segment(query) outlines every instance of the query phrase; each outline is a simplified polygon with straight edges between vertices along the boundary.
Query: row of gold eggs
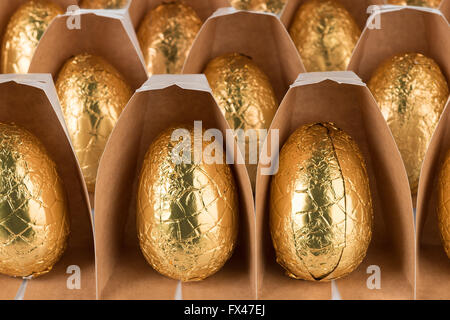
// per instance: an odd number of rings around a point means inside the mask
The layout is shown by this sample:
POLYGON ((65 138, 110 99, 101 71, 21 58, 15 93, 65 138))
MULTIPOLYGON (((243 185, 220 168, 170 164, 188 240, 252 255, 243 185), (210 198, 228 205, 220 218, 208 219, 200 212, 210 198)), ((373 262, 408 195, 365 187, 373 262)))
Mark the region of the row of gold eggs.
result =
MULTIPOLYGON (((102 179, 96 199, 99 203, 96 219, 97 257, 103 265, 119 235, 109 240, 105 233, 114 234, 123 219, 124 199, 132 190, 128 167, 136 165, 134 148, 141 147, 139 176, 136 193, 136 229, 127 227, 125 237, 138 239, 143 255, 154 270, 170 278, 186 281, 198 281, 210 277, 220 269, 230 257, 237 243, 239 223, 253 223, 244 204, 251 196, 250 186, 243 185, 242 175, 225 164, 175 164, 170 156, 176 144, 171 137, 174 129, 185 128, 183 135, 195 143, 195 134, 190 123, 179 125, 167 125, 178 120, 188 121, 190 112, 194 120, 213 115, 220 109, 206 110, 204 101, 196 98, 197 110, 193 110, 192 99, 179 93, 184 90, 172 87, 162 96, 156 92, 153 99, 135 99, 132 104, 134 111, 144 110, 142 103, 149 100, 155 105, 152 112, 141 111, 132 118, 130 107, 114 135, 103 160, 102 179), (164 117, 165 110, 161 110, 161 103, 171 110, 181 110, 181 115, 164 117), (152 123, 151 134, 143 131, 148 120, 152 123), (115 164, 111 167, 103 165, 109 162, 115 164), (130 128, 138 131, 132 135, 130 128), (114 192, 114 197, 107 199, 114 192)), ((270 229, 278 263, 285 268, 290 277, 317 282, 341 278, 355 270, 364 258, 372 236, 372 199, 365 157, 360 147, 349 134, 333 124, 323 122, 300 126, 292 131, 281 149, 279 170, 270 183, 270 229)), ((59 182, 58 171, 42 145, 32 134, 16 125, 3 125, 2 130, 2 163, 9 166, 3 168, 2 179, 24 181, 18 184, 8 183, 9 204, 20 203, 20 212, 9 206, 9 212, 17 221, 2 221, 2 227, 15 237, 4 243, 2 253, 15 260, 3 259, 2 272, 11 275, 36 277, 49 271, 63 253, 68 233, 67 213, 64 188, 59 182), (46 221, 59 230, 48 228, 44 234, 39 226, 46 221), (50 191, 33 195, 26 192, 38 190, 44 184, 50 191), (34 176, 36 169, 53 171, 34 176), (36 210, 35 201, 41 202, 44 211, 36 210), (40 251, 48 248, 56 257, 40 251), (59 205, 49 205, 56 200, 59 205), (22 227, 19 221, 27 221, 22 227)), ((126 256, 140 267, 144 257, 126 256)), ((239 235, 252 246, 251 231, 249 235, 239 235)), ((214 125, 223 129, 226 122, 222 118, 214 125)), ((220 145, 217 149, 219 159, 224 157, 220 145)), ((150 267, 139 273, 152 274, 150 267)), ((407 186, 406 176, 402 176, 403 186, 407 186)), ((187 79, 179 78, 180 83, 189 83, 187 79)), ((215 104, 211 96, 208 103, 215 104)), ((395 145, 390 141, 389 150, 395 145)))
MULTIPOLYGON (((293 12, 287 27, 308 72, 346 70, 352 53, 361 33, 361 29, 364 25, 359 24, 348 10, 349 4, 344 5, 338 0, 309 0, 296 4, 297 8, 293 12)), ((164 2, 150 9, 143 17, 139 12, 141 18, 137 30, 137 35, 149 75, 165 73, 180 73, 189 50, 202 24, 202 18, 210 14, 219 7, 223 7, 226 3, 218 3, 213 5, 200 15, 201 8, 182 2, 164 2)), ((46 29, 55 16, 65 13, 61 4, 47 0, 30 0, 22 3, 11 15, 3 33, 1 60, 1 73, 27 73, 34 51, 46 29)), ((284 1, 232 1, 232 5, 239 9, 252 10, 273 11, 283 7, 284 1)), ((126 0, 104 0, 99 1, 80 1, 81 8, 97 9, 101 8, 108 9, 120 8, 128 4, 126 0)), ((391 3, 438 7, 441 0, 395 1, 391 3)), ((364 16, 366 8, 370 3, 365 3, 361 8, 364 16)))
MULTIPOLYGON (((58 76, 57 85, 66 119, 72 138, 76 145, 79 137, 81 148, 81 152, 89 147, 98 148, 92 141, 105 140, 100 145, 105 143, 115 121, 110 119, 117 115, 118 112, 113 109, 112 111, 108 110, 107 117, 98 117, 98 113, 103 114, 102 107, 106 106, 97 100, 106 97, 109 99, 120 99, 130 93, 130 91, 117 71, 99 58, 83 54, 73 58, 73 60, 68 61, 60 73, 61 80, 58 76), (64 107, 64 98, 61 98, 62 95, 68 95, 71 102, 67 104, 72 107, 84 103, 90 107, 84 108, 72 110, 64 107), (79 133, 85 131, 86 127, 95 129, 95 132, 90 132, 87 136, 79 133), (95 70, 99 71, 99 75, 90 76, 91 70, 95 70), (79 116, 80 110, 87 115, 85 119, 79 116), (91 81, 87 84, 82 81, 84 76, 91 81), (107 123, 106 128, 100 122, 107 123), (73 122, 69 117, 73 115, 73 122), (99 96, 95 96, 98 92, 99 96), (97 120, 101 118, 101 122, 97 120), (83 123, 76 123, 79 121, 83 123)), ((246 94, 254 94, 256 91, 256 99, 253 98, 251 105, 260 105, 274 99, 266 98, 266 94, 273 92, 265 76, 257 67, 253 67, 250 61, 246 61, 246 57, 238 54, 232 54, 220 58, 228 62, 222 64, 220 60, 211 62, 212 74, 221 76, 223 74, 224 78, 217 80, 218 85, 227 85, 227 78, 231 87, 236 87, 241 77, 246 81, 259 83, 256 89, 262 88, 261 93, 257 90, 250 91, 246 94), (230 78, 226 71, 222 72, 213 71, 222 68, 226 69, 229 65, 235 68, 244 68, 244 73, 249 72, 250 78, 246 78, 238 73, 234 74, 236 79, 230 78), (246 63, 239 62, 242 58, 246 63), (264 97, 258 102, 260 96, 264 97)), ((420 55, 415 55, 411 64, 425 65, 425 73, 419 72, 417 73, 426 75, 431 74, 430 78, 439 84, 440 72, 437 71, 434 64, 425 59, 426 63, 415 63, 424 57, 420 55)), ((91 170, 94 166, 94 176, 98 165, 99 155, 93 152, 89 152, 88 156, 78 155, 81 162, 87 158, 87 166, 82 168, 85 172, 91 170), (96 159, 92 161, 91 157, 96 159)), ((257 116, 258 122, 266 117, 273 116, 275 105, 271 108, 261 107, 263 111, 267 108, 269 116, 263 112, 261 116, 257 116)), ((237 119, 232 117, 232 126, 237 123, 242 123, 242 118, 247 119, 249 118, 234 110, 230 112, 238 115, 237 119)), ((243 97, 237 97, 239 101, 245 100, 246 93, 242 92, 243 97)), ((408 61, 409 56, 400 58, 400 62, 408 61)), ((437 85, 437 96, 439 97, 441 85, 437 85)), ((231 108, 229 106, 221 107, 225 112, 231 108)), ((210 84, 215 92, 213 80, 210 80, 210 84)), ((428 80, 419 81, 429 85, 428 80)), ((128 99, 124 99, 125 103, 122 102, 122 108, 128 99)), ((222 101, 220 97, 216 97, 217 101, 222 101)), ((208 76, 208 67, 205 72, 208 76)), ((411 69, 407 64, 406 69, 411 69)), ((405 97, 402 92, 400 97, 405 97)), ((113 108, 117 103, 112 103, 113 108)), ((401 69, 398 65, 395 69, 401 69)), ((220 89, 219 92, 227 92, 220 89)), ((439 100, 433 98, 432 101, 439 100)), ((102 147, 100 147, 100 153, 101 154, 102 147)), ((227 100, 226 96, 223 100, 227 100)))

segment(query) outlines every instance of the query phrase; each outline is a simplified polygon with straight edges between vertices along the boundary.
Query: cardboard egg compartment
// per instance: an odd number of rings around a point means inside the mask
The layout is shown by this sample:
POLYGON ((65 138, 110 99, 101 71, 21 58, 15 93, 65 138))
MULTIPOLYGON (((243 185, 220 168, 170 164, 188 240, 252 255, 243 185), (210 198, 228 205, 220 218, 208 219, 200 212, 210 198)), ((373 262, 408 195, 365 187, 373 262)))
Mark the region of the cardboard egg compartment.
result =
MULTIPOLYGON (((1 75, 0 80, 0 121, 4 123, 14 123, 23 127, 31 132, 42 142, 50 156, 55 163, 65 189, 70 219, 70 233, 67 247, 61 258, 49 273, 37 278, 28 280, 24 299, 95 299, 95 261, 92 222, 88 197, 83 178, 66 130, 51 77, 47 75, 1 75), (79 266, 81 273, 81 289, 69 289, 67 286, 68 278, 73 274, 66 269, 72 265, 79 266)), ((22 278, 16 278, 0 275, 0 299, 13 299, 23 281, 22 278)))
POLYGON ((445 252, 440 236, 440 232, 438 228, 437 210, 438 194, 438 179, 447 151, 450 150, 450 103, 448 101, 447 105, 442 115, 438 126, 434 134, 426 155, 422 168, 419 184, 418 199, 416 215, 417 240, 417 276, 416 280, 417 292, 417 299, 450 299, 450 261, 445 252))
MULTIPOLYGON (((414 299, 414 260, 415 254, 413 221, 411 199, 407 177, 398 149, 377 105, 369 90, 353 72, 302 73, 291 87, 280 106, 271 127, 279 130, 279 147, 281 148, 289 136, 301 125, 320 122, 332 122, 351 136, 357 143, 364 157, 368 173, 373 205, 374 220, 372 240, 365 258, 359 267, 347 276, 334 281, 342 299, 414 299), (367 282, 370 276, 367 272, 370 265, 380 266, 381 289, 368 289, 367 282)), ((292 279, 285 275, 284 269, 277 264, 269 228, 270 176, 261 174, 261 163, 258 168, 256 194, 256 214, 258 299, 331 299, 331 282, 316 282, 292 279)), ((270 151, 271 131, 266 140, 270 151)))
MULTIPOLYGON (((384 0, 338 0, 338 2, 342 4, 352 16, 355 20, 361 31, 365 28, 367 19, 370 14, 368 11, 368 7, 372 5, 384 5, 384 0)), ((297 12, 301 5, 305 3, 308 0, 288 0, 284 9, 281 14, 280 18, 282 22, 286 27, 289 31, 289 29, 297 12)))
MULTIPOLYGON (((173 0, 131 0, 129 6, 129 11, 130 17, 136 30, 138 29, 141 22, 147 14, 149 12, 161 4, 166 3, 173 3, 173 0)), ((211 0, 207 1, 201 0, 182 0, 181 2, 191 7, 197 14, 202 21, 206 21, 209 16, 215 11, 219 8, 229 6, 228 0, 211 0)))
MULTIPOLYGON (((67 29, 67 21, 70 15, 62 15, 55 18, 43 36, 35 52, 29 69, 29 73, 50 73, 55 83, 60 70, 68 60, 78 54, 89 53, 102 57, 119 71, 133 91, 140 87, 146 80, 147 76, 143 62, 138 50, 137 41, 133 41, 133 34, 131 24, 125 17, 118 15, 102 15, 92 12, 80 14, 81 29, 67 29)), ((93 205, 93 194, 90 194, 92 207, 93 205)))
MULTIPOLYGON (((159 133, 171 125, 179 123, 192 123, 196 120, 203 120, 203 128, 218 128, 224 135, 228 126, 212 96, 205 77, 201 75, 162 75, 154 76, 138 90, 123 113, 110 138, 101 161, 96 188, 95 213, 98 299, 174 299, 178 281, 160 275, 147 263, 139 248, 135 225, 137 185, 143 159, 150 145, 159 133)), ((237 246, 233 255, 220 271, 203 281, 182 283, 182 299, 255 299, 254 232, 254 208, 251 188, 245 165, 237 164, 231 166, 238 190, 239 200, 239 232, 237 246)), ((235 147, 235 159, 239 153, 235 147)))
MULTIPOLYGON (((437 10, 426 8, 394 7, 384 7, 380 12, 380 29, 365 29, 355 49, 351 60, 348 69, 354 71, 367 84, 375 71, 383 62, 397 54, 413 52, 422 54, 434 60, 438 64, 446 79, 450 85, 450 57, 448 53, 450 50, 450 29, 446 20, 442 14, 437 10)), ((416 207, 416 195, 413 195, 413 206, 416 207)))
POLYGON ((301 59, 289 35, 277 17, 271 14, 242 11, 237 11, 231 8, 223 8, 218 10, 205 22, 193 44, 184 66, 183 73, 188 74, 202 73, 211 60, 223 54, 236 52, 250 57, 256 64, 268 77, 277 97, 278 103, 280 103, 288 89, 299 73, 305 72, 301 59))

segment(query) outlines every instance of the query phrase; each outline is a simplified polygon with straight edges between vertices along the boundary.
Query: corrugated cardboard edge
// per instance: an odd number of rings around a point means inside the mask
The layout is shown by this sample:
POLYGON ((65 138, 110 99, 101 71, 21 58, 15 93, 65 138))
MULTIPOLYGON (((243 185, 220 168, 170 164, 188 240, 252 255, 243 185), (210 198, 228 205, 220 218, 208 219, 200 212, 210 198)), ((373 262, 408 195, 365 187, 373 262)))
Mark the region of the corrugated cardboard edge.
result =
MULTIPOLYGON (((365 83, 352 72, 330 72, 328 73, 313 73, 301 74, 289 90, 280 106, 280 110, 289 96, 291 90, 295 90, 295 88, 307 85, 316 84, 329 80, 341 84, 357 85, 355 86, 365 87, 365 83)), ((265 267, 260 265, 260 260, 264 265, 264 260, 258 256, 263 253, 262 245, 259 241, 261 237, 259 233, 263 231, 263 227, 259 222, 264 214, 266 202, 260 195, 261 191, 261 171, 262 165, 261 162, 258 166, 257 186, 256 197, 256 210, 257 224, 256 229, 258 250, 257 251, 258 270, 257 275, 261 273, 260 269, 265 267)), ((415 254, 416 250, 414 241, 414 224, 412 214, 410 220, 411 230, 413 237, 411 240, 413 248, 411 253, 413 266, 412 277, 411 289, 414 290, 415 276, 415 254)), ((406 172, 402 163, 400 154, 397 148, 395 148, 397 159, 397 164, 400 163, 404 171, 399 173, 401 174, 404 181, 404 189, 409 190, 406 172)), ((375 100, 368 90, 366 89, 370 96, 370 102, 372 105, 376 105, 375 100)), ((261 289, 262 281, 263 280, 257 279, 258 289, 258 296, 261 289)), ((395 144, 392 136, 386 124, 386 131, 391 138, 393 147, 395 144)), ((263 153, 267 151, 267 146, 268 136, 264 145, 263 153)), ((411 201, 408 201, 403 205, 411 207, 411 201)), ((381 112, 378 118, 380 123, 383 122, 381 112)), ((275 158, 272 155, 272 164, 275 158)), ((268 187, 270 187, 270 180, 268 183, 268 187)), ((331 287, 330 289, 330 297, 331 295, 331 287)), ((274 123, 277 123, 274 118, 274 123)))

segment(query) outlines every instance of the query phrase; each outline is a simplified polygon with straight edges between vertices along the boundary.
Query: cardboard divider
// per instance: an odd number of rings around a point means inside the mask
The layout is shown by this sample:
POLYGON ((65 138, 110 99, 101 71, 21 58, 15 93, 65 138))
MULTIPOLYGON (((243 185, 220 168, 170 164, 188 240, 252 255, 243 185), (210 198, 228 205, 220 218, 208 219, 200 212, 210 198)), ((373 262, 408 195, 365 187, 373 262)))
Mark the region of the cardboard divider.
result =
MULTIPOLYGON (((139 55, 137 42, 133 41, 134 33, 125 16, 105 13, 97 14, 98 10, 83 10, 79 16, 81 24, 81 29, 68 29, 67 22, 75 16, 63 15, 55 18, 42 38, 37 48, 29 69, 29 73, 51 73, 55 82, 60 70, 67 60, 74 56, 85 52, 103 57, 120 72, 133 91, 140 87, 147 80, 147 75, 143 61, 139 55)), ((93 195, 89 195, 93 206, 93 195)))
POLYGON ((30 73, 51 73, 55 81, 60 70, 67 60, 74 56, 85 52, 103 57, 119 71, 134 91, 138 88, 146 81, 147 77, 144 65, 137 51, 136 43, 132 41, 126 28, 126 18, 119 15, 108 14, 99 15, 92 11, 84 10, 79 16, 81 24, 79 29, 68 29, 67 22, 75 17, 70 15, 63 15, 58 17, 52 22, 47 31, 42 37, 31 63, 29 70, 30 73))
POLYGON ((224 8, 219 10, 205 22, 198 35, 186 60, 183 73, 188 74, 202 73, 209 61, 216 57, 227 53, 236 52, 249 56, 269 78, 273 87, 279 104, 290 86, 295 80, 298 74, 305 71, 299 55, 285 28, 277 17, 272 14, 242 11, 237 11, 232 8, 224 8))
MULTIPOLYGON (((12 16, 21 5, 25 3, 30 0, 16 0, 12 1, 0 1, 0 44, 3 43, 3 37, 7 26, 12 16)), ((77 0, 50 0, 54 3, 60 5, 65 12, 67 8, 71 5, 75 5, 79 4, 77 0)))
MULTIPOLYGON (((399 153, 392 136, 370 92, 355 74, 350 72, 331 72, 302 74, 287 93, 271 126, 271 130, 279 129, 280 149, 289 136, 301 125, 319 122, 332 122, 349 134, 357 143, 365 159, 368 173, 373 204, 374 220, 373 237, 366 256, 361 265, 349 275, 336 281, 342 299, 412 299, 414 295, 414 230, 410 192, 406 172, 399 153), (367 268, 373 265, 380 267, 381 289, 368 289, 367 284, 370 273, 367 268)), ((261 175, 261 162, 258 168, 256 194, 256 214, 258 299, 329 299, 331 295, 331 282, 314 282, 291 279, 284 274, 284 269, 276 263, 269 227, 270 176, 261 175)), ((271 131, 266 140, 270 151, 271 131)))
MULTIPOLYGON (((374 5, 383 5, 385 0, 338 0, 349 12, 355 20, 362 31, 366 24, 367 19, 370 14, 367 10, 369 6, 374 5)), ((282 22, 286 27, 289 31, 289 28, 292 23, 296 13, 300 6, 308 0, 289 0, 286 5, 282 13, 280 18, 282 22)))
POLYGON ((417 299, 450 299, 450 259, 448 259, 441 241, 438 226, 437 212, 438 190, 438 178, 447 152, 450 148, 450 100, 449 100, 434 134, 423 163, 419 184, 416 216, 417 240, 417 284, 416 295, 417 299))
MULTIPOLYGON (((225 135, 225 130, 229 128, 213 98, 205 77, 201 75, 160 75, 151 77, 135 94, 127 106, 111 136, 101 160, 97 183, 95 223, 96 231, 98 298, 103 299, 174 299, 178 281, 167 278, 156 272, 146 261, 139 248, 135 224, 137 183, 143 159, 150 145, 160 132, 173 124, 192 123, 196 120, 202 121, 203 128, 217 128, 225 135)), ((233 255, 220 271, 203 281, 182 284, 183 299, 254 299, 256 290, 255 279, 254 207, 249 177, 243 164, 231 165, 237 186, 239 197, 239 216, 240 226, 237 246, 233 255)), ((226 141, 228 148, 233 141, 226 141)), ((235 157, 240 153, 235 152, 235 157)))
MULTIPOLYGON (((129 9, 129 13, 133 24, 136 29, 138 28, 142 20, 148 12, 163 3, 169 3, 174 1, 172 0, 132 0, 129 9)), ((228 0, 209 0, 207 1, 203 0, 180 0, 185 4, 193 8, 198 15, 202 21, 204 21, 219 8, 226 7, 230 7, 228 0)))
MULTIPOLYGON (((49 75, 1 75, 0 80, 0 121, 6 123, 16 123, 33 133, 43 144, 55 163, 66 191, 70 220, 70 233, 68 246, 61 258, 49 273, 38 278, 29 280, 25 294, 24 299, 42 299, 46 300, 61 299, 95 299, 95 260, 92 221, 87 192, 78 163, 69 139, 65 125, 61 118, 61 113, 52 80, 49 75), (68 279, 73 273, 66 273, 69 266, 79 266, 81 273, 81 289, 69 289, 67 285, 68 279)), ((0 298, 13 299, 23 279, 15 278, 0 275, 0 298)))
POLYGON ((378 14, 380 19, 380 29, 373 29, 365 28, 352 56, 348 69, 354 71, 364 82, 368 82, 376 68, 383 62, 394 55, 401 53, 414 52, 421 53, 435 60, 440 67, 448 82, 450 82, 450 57, 448 53, 450 50, 450 30, 447 22, 443 16, 438 10, 434 10, 427 8, 408 7, 396 6, 397 7, 390 6, 382 10, 377 14, 370 18, 374 20, 378 14))
POLYGON ((449 23, 450 23, 450 0, 442 0, 442 1, 439 8, 440 10, 446 18, 449 23))

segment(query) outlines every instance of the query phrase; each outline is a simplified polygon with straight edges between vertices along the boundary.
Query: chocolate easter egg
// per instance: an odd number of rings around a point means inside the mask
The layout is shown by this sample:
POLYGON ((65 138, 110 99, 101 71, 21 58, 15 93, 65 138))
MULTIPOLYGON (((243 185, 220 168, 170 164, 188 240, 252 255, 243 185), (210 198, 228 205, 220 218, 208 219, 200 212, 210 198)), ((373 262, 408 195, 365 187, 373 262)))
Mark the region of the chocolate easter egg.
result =
POLYGON ((420 172, 423 160, 430 141, 449 95, 447 81, 435 61, 421 54, 415 53, 398 54, 387 60, 376 69, 371 78, 368 85, 378 104, 384 117, 387 122, 394 137, 403 159, 407 172, 412 194, 416 195, 417 191, 420 172))
POLYGON ((360 29, 353 18, 343 5, 337 0, 308 0, 303 3, 296 13, 289 29, 289 32, 299 52, 305 67, 308 72, 326 71, 337 71, 346 70, 350 60, 352 53, 361 33, 360 29))
POLYGON ((0 273, 16 277, 36 277, 48 273, 64 252, 69 232, 69 218, 64 187, 58 174, 56 166, 40 141, 28 131, 16 125, 0 123, 0 251, 0 273))
POLYGON ((270 229, 278 263, 284 268, 289 276, 293 278, 317 281, 333 280, 344 276, 355 270, 365 257, 371 239, 373 214, 369 182, 364 159, 355 141, 346 133, 330 123, 318 123, 300 127, 291 135, 282 147, 279 157, 279 171, 272 177, 270 193, 270 229))
POLYGON ((21 5, 16 11, 10 19, 3 37, 1 56, 1 73, 27 73, 36 48, 42 36, 53 19, 58 15, 64 13, 61 7, 50 1, 44 0, 30 0, 21 5))
POLYGON ((250 163, 257 161, 258 154, 251 155, 249 151, 258 149, 250 148, 249 145, 256 146, 265 138, 256 130, 269 128, 278 107, 278 103, 274 91, 268 78, 264 72, 248 57, 237 53, 230 53, 218 57, 210 61, 204 71, 217 103, 229 124, 234 131, 243 152, 245 150, 246 162, 253 188, 255 187, 257 163, 250 163), (255 134, 251 134, 250 130, 255 130, 255 134), (238 129, 243 134, 239 136, 238 129), (250 161, 253 156, 255 161, 250 161))
POLYGON ((232 6, 236 9, 241 10, 245 10, 258 11, 269 12, 277 14, 281 13, 286 3, 286 0, 231 0, 230 2, 232 6))
POLYGON ((179 2, 173 3, 164 3, 149 11, 140 24, 137 34, 138 38, 144 57, 147 70, 150 75, 155 74, 174 74, 181 73, 184 63, 194 40, 202 24, 202 22, 194 10, 190 7, 179 2))
MULTIPOLYGON (((216 149, 218 158, 222 159, 222 162, 209 164, 205 161, 194 162, 194 131, 192 126, 169 127, 159 135, 150 146, 143 162, 139 180, 137 211, 137 232, 141 250, 149 264, 161 274, 174 279, 185 281, 193 281, 205 279, 218 271, 230 257, 236 244, 238 228, 238 201, 235 183, 230 167, 225 163, 225 157, 220 146, 216 149), (173 131, 179 128, 184 128, 184 141, 190 149, 186 152, 191 157, 190 161, 177 162, 173 155, 181 142, 172 139, 173 131)), ((199 141, 203 151, 209 143, 199 141)))
POLYGON ((97 172, 100 159, 108 139, 123 109, 132 95, 132 91, 119 72, 103 58, 88 54, 80 54, 68 60, 64 65, 59 73, 56 83, 56 88, 70 136, 77 156, 89 191, 94 193, 97 172))
POLYGON ((127 5, 130 0, 84 0, 80 2, 80 7, 86 9, 119 9, 123 8, 127 5))

